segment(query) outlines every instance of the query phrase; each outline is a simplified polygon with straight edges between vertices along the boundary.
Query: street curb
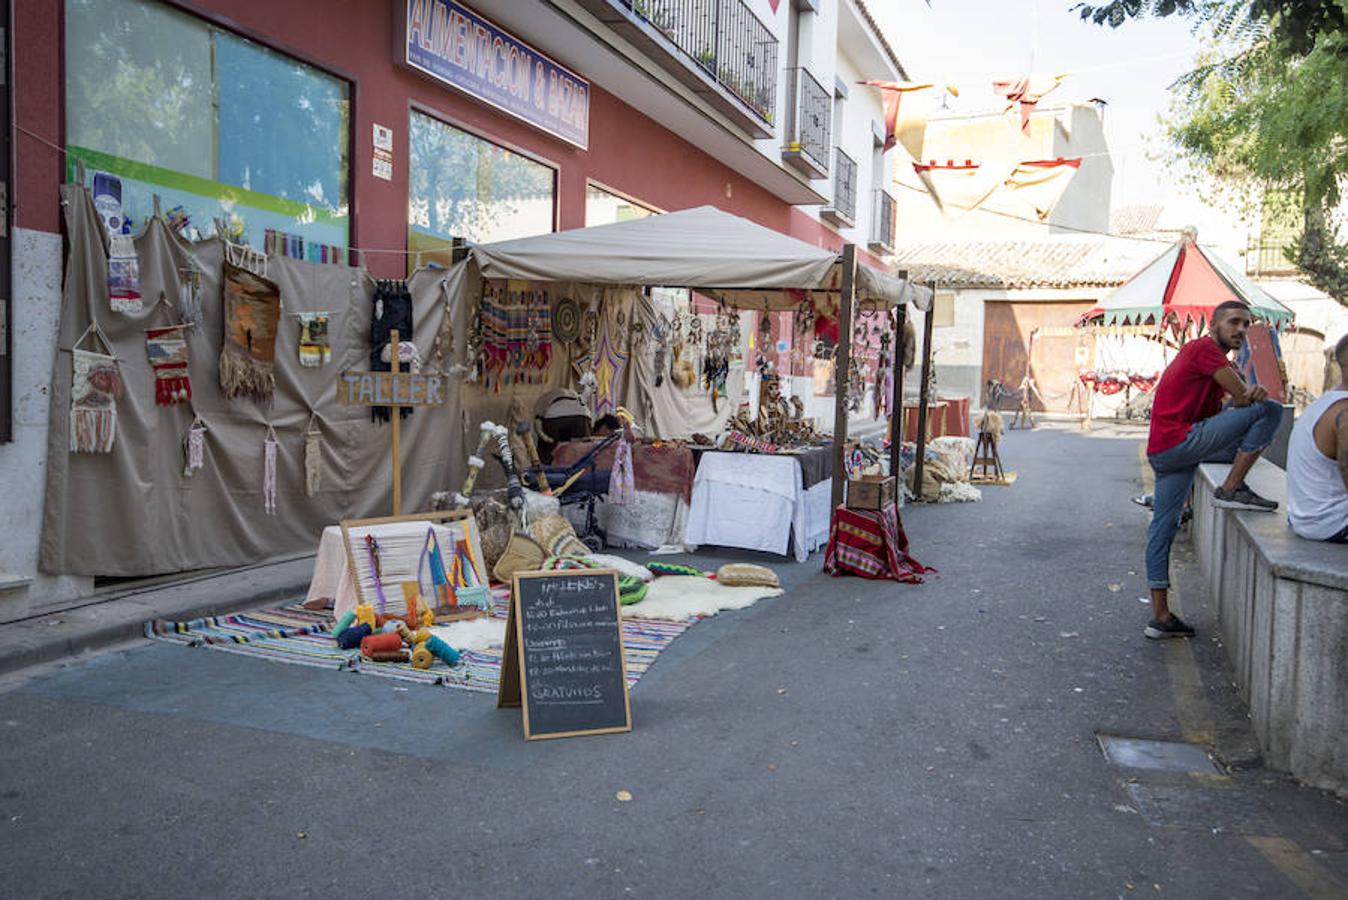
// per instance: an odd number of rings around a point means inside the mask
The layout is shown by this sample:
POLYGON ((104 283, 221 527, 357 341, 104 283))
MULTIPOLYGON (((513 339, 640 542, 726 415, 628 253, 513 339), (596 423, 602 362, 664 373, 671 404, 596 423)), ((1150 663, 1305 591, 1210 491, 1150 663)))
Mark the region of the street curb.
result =
MULTIPOLYGON (((186 602, 154 602, 154 595, 163 592, 174 594, 189 585, 165 585, 143 598, 131 596, 85 607, 73 613, 85 616, 107 616, 106 620, 77 626, 65 634, 41 632, 40 618, 29 628, 33 633, 15 640, 0 641, 0 675, 75 656, 81 653, 145 636, 146 622, 156 619, 188 620, 229 614, 245 609, 293 599, 307 590, 312 572, 312 561, 306 558, 302 577, 287 575, 270 583, 245 585, 223 597, 217 589, 214 596, 186 602)), ((13 628, 12 624, 0 627, 0 635, 13 628)))

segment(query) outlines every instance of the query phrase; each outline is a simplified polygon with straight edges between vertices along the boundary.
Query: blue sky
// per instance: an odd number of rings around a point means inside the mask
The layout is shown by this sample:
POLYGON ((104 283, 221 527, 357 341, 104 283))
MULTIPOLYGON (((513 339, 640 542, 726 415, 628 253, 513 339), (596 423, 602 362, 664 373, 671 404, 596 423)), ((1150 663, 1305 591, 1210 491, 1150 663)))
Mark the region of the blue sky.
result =
POLYGON ((1005 102, 991 93, 990 80, 1033 72, 1073 73, 1051 97, 1069 100, 1106 99, 1105 125, 1116 170, 1113 205, 1167 201, 1176 206, 1176 188, 1161 163, 1147 160, 1146 151, 1167 152, 1157 117, 1169 108, 1168 85, 1189 69, 1199 45, 1188 21, 1180 18, 1132 21, 1117 30, 1083 22, 1071 9, 1075 0, 931 0, 930 9, 923 0, 867 0, 867 5, 880 24, 913 79, 957 82, 962 95, 951 104, 952 110, 983 111, 1005 102))

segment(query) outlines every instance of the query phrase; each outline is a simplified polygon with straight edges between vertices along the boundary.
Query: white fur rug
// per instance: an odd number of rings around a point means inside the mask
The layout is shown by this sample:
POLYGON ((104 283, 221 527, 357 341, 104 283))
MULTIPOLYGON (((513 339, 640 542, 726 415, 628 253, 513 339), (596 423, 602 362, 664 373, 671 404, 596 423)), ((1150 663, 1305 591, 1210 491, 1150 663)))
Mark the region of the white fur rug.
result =
POLYGON ((721 611, 747 608, 762 599, 780 596, 784 591, 780 589, 756 587, 730 587, 721 585, 714 580, 692 576, 661 576, 653 581, 646 596, 641 602, 622 608, 623 616, 670 621, 684 621, 694 616, 711 616, 721 611))
POLYGON ((481 650, 504 647, 506 621, 502 619, 484 617, 435 626, 428 629, 458 651, 481 650))

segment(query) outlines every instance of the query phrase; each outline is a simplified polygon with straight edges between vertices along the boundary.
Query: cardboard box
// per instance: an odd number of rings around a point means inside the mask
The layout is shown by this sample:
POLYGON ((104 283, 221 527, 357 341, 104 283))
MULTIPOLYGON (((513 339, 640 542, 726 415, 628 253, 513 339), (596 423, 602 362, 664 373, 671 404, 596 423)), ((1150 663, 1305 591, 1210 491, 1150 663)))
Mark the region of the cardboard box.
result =
POLYGON ((846 506, 851 509, 877 511, 894 502, 896 495, 896 480, 893 476, 864 475, 859 478, 848 480, 846 506))

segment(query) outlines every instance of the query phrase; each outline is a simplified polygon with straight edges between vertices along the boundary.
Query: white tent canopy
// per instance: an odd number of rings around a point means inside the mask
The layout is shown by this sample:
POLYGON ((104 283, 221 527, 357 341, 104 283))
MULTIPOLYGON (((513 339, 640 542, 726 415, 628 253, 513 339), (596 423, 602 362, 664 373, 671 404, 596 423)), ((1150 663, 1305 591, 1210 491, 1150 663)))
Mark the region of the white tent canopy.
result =
MULTIPOLYGON (((471 251, 480 273, 484 278, 596 284, 664 286, 689 288, 719 297, 731 306, 784 310, 795 309, 800 300, 787 292, 818 291, 836 294, 841 284, 841 268, 837 254, 712 207, 706 206, 634 220, 476 246, 471 251)), ((931 291, 859 264, 854 286, 858 301, 897 305, 908 300, 921 309, 931 308, 931 291)))

